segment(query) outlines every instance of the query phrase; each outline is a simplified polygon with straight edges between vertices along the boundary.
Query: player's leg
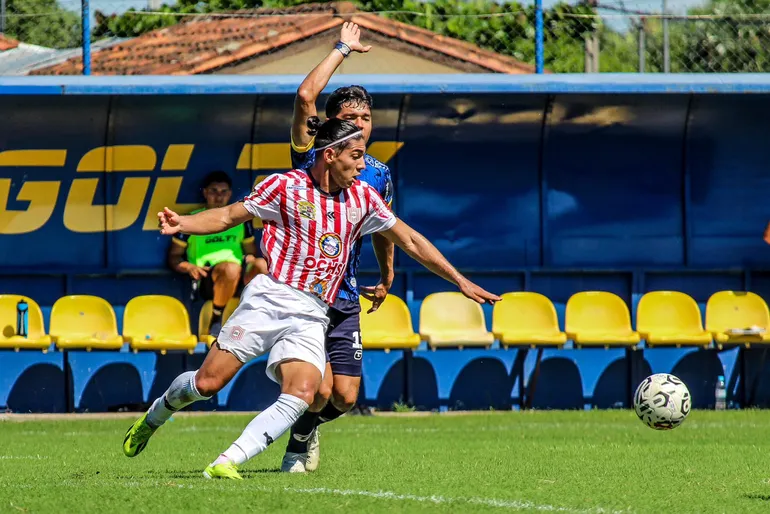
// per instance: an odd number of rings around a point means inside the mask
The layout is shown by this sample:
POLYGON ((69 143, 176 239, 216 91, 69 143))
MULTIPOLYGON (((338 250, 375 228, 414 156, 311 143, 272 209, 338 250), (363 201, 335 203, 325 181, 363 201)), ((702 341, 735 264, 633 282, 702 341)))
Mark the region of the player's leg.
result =
MULTIPOLYGON (((298 429, 295 431, 305 437, 292 438, 282 465, 282 470, 293 472, 316 471, 320 462, 320 440, 319 425, 336 419, 353 407, 358 395, 362 370, 362 349, 360 335, 360 315, 358 311, 344 312, 333 310, 334 314, 332 318, 334 324, 327 330, 326 345, 332 375, 332 401, 327 401, 321 411, 316 415, 312 415, 313 429, 304 428, 304 433, 298 429), (334 404, 334 390, 337 390, 338 399, 334 404), (295 454, 302 456, 295 458, 295 454)), ((310 416, 306 413, 303 417, 310 416)))
MULTIPOLYGON (((275 403, 260 413, 246 428, 241 436, 204 471, 206 478, 239 478, 236 467, 257 455, 292 426, 313 401, 321 383, 326 361, 324 346, 324 336, 328 320, 325 305, 308 301, 297 301, 296 292, 287 292, 295 299, 291 300, 271 295, 269 307, 277 324, 281 325, 280 331, 275 334, 272 341, 266 341, 264 347, 270 347, 266 373, 273 380, 281 384, 281 394, 275 403), (303 312, 303 317, 292 317, 295 312, 303 312)), ((259 276, 254 282, 261 281, 259 276)))
POLYGON ((333 376, 331 365, 327 362, 324 377, 312 404, 292 426, 281 468, 281 472, 305 472, 308 453, 308 443, 312 437, 317 443, 316 430, 319 415, 329 400, 332 394, 333 376))
POLYGON ((279 364, 278 373, 281 384, 281 393, 276 402, 263 411, 248 424, 239 438, 204 471, 206 478, 219 478, 219 470, 228 470, 249 460, 263 451, 291 427, 312 402, 322 379, 321 371, 313 364, 297 360, 290 360, 279 364))
POLYGON ((209 399, 228 383, 244 364, 231 353, 223 350, 215 343, 207 355, 200 369, 183 373, 176 378, 165 393, 154 401, 149 410, 129 428, 124 439, 123 449, 126 456, 133 457, 142 452, 152 434, 177 411, 197 401, 209 399))
POLYGON ((215 337, 218 336, 222 328, 222 315, 228 301, 234 296, 241 278, 241 265, 233 262, 220 262, 210 271, 213 283, 212 315, 209 328, 209 334, 215 337))

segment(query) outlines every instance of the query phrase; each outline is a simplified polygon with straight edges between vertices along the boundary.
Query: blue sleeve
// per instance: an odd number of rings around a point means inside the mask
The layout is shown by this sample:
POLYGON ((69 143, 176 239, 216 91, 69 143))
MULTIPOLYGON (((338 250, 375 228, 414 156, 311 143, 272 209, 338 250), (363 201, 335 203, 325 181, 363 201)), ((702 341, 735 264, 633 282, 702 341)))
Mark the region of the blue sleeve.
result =
POLYGON ((297 147, 292 140, 290 154, 291 152, 291 161, 292 169, 296 169, 309 170, 313 165, 315 161, 314 141, 310 143, 307 147, 297 147))

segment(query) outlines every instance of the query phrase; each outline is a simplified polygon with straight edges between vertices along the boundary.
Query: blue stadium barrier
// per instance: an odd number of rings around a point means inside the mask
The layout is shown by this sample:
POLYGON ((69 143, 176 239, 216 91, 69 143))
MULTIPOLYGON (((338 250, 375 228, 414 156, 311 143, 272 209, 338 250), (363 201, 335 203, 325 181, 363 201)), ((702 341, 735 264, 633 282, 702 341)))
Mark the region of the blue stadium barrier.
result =
MULTIPOLYGON (((721 289, 752 290, 770 300, 770 251, 760 237, 768 218, 765 204, 770 180, 764 122, 770 113, 770 78, 764 75, 602 75, 551 76, 454 75, 450 76, 337 76, 326 91, 350 83, 363 83, 375 95, 374 130, 370 151, 390 165, 396 184, 395 212, 430 238, 449 259, 480 284, 497 292, 528 290, 543 293, 554 301, 563 326, 565 301, 575 292, 599 288, 619 294, 632 309, 647 290, 672 289, 691 294, 703 309, 710 294, 721 289)), ((120 316, 129 298, 142 294, 168 294, 184 300, 195 328, 199 305, 189 302, 189 280, 165 270, 167 239, 157 235, 154 214, 160 204, 189 209, 199 201, 199 180, 212 169, 224 169, 232 174, 236 196, 245 194, 261 176, 288 169, 288 128, 294 92, 302 77, 199 76, 195 77, 40 77, 0 78, 0 219, 0 292, 29 295, 47 311, 64 294, 95 294, 109 300, 120 316)), ((38 354, 0 352, 0 405, 17 410, 101 410, 146 402, 163 391, 176 372, 197 367, 203 356, 84 352, 38 354), (34 384, 42 377, 47 394, 34 384)), ((494 349, 461 351, 366 353, 363 394, 368 404, 386 406, 405 397, 405 381, 416 404, 428 408, 509 407, 517 404, 534 368, 534 354, 494 349)), ((759 354, 750 349, 743 364, 736 351, 648 350, 638 362, 628 363, 622 351, 545 351, 534 403, 537 407, 611 406, 624 403, 629 372, 674 371, 687 376, 696 405, 708 406, 717 374, 726 373, 735 392, 746 378, 762 377, 759 354)), ((395 293, 407 300, 417 330, 421 302, 429 293, 452 288, 398 251, 395 293)), ((261 360, 204 408, 255 408, 275 391, 260 369, 261 360), (265 392, 252 400, 240 398, 251 387, 265 392)), ((365 246, 361 283, 376 280, 377 267, 372 252, 365 246)), ((759 405, 770 403, 770 391, 760 382, 754 400, 759 405)))

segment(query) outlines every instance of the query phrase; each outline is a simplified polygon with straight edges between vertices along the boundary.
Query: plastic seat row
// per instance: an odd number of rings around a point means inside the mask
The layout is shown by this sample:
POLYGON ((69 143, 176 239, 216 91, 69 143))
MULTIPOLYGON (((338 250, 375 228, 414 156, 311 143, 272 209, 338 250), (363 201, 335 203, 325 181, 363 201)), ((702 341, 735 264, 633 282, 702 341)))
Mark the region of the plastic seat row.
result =
MULTIPOLYGON (((562 346, 570 339, 577 346, 635 346, 643 339, 648 346, 709 346, 713 339, 718 345, 770 343, 770 336, 766 331, 770 324, 770 314, 764 299, 751 292, 722 291, 714 294, 707 303, 705 330, 698 305, 692 298, 682 292, 660 291, 645 294, 640 300, 637 311, 637 330, 632 330, 629 310, 621 298, 609 292, 589 291, 574 294, 566 304, 565 331, 560 331, 555 307, 546 296, 530 292, 506 293, 493 310, 492 332, 487 331, 482 307, 454 291, 428 295, 421 305, 419 334, 414 333, 409 309, 401 298, 390 295, 375 314, 361 316, 362 342, 367 349, 415 349, 423 339, 433 348, 474 346, 490 347, 497 338, 503 346, 562 346)), ((105 299, 92 296, 69 296, 59 299, 52 308, 50 335, 45 334, 42 311, 32 299, 16 295, 0 295, 0 348, 47 350, 53 341, 59 349, 119 349, 127 342, 133 350, 193 350, 199 341, 210 345, 214 339, 207 332, 212 309, 210 301, 203 305, 199 318, 197 338, 191 334, 188 314, 183 304, 173 297, 153 295, 135 297, 125 306, 123 334, 119 336, 114 309, 105 299), (16 305, 23 297, 29 305, 27 338, 16 335, 16 305)), ((223 315, 225 322, 237 305, 238 299, 231 299, 223 315)), ((364 313, 370 308, 371 303, 361 298, 364 313)))
POLYGON ((125 307, 123 323, 123 334, 119 336, 115 313, 111 305, 101 297, 80 295, 63 297, 56 301, 51 310, 50 335, 45 334, 42 311, 37 303, 28 297, 16 295, 0 295, 0 323, 2 330, 0 337, 0 348, 47 350, 53 341, 59 349, 92 349, 119 350, 127 342, 133 350, 159 350, 163 352, 172 349, 193 350, 199 341, 190 331, 189 315, 180 300, 167 296, 151 295, 132 298, 125 307), (17 304, 23 298, 28 305, 27 337, 16 335, 17 304))

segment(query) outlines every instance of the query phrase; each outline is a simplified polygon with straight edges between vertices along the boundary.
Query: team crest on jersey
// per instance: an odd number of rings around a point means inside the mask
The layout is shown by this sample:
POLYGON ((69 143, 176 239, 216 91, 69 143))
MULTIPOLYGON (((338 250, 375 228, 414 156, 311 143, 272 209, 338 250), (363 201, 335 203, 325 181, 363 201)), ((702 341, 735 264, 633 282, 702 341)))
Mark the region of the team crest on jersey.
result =
POLYGON ((312 292, 318 296, 322 298, 325 296, 328 289, 328 281, 320 279, 321 278, 316 278, 310 285, 312 292))
POLYGON ((351 223, 356 224, 360 222, 362 218, 362 209, 358 208, 348 208, 347 211, 347 220, 351 223))
POLYGON ((341 254, 342 244, 340 237, 336 234, 332 233, 326 233, 321 236, 319 240, 319 248, 324 255, 329 258, 336 258, 341 254))
POLYGON ((300 201, 297 205, 297 210, 300 216, 310 220, 314 220, 316 216, 316 207, 312 203, 305 201, 300 201))

